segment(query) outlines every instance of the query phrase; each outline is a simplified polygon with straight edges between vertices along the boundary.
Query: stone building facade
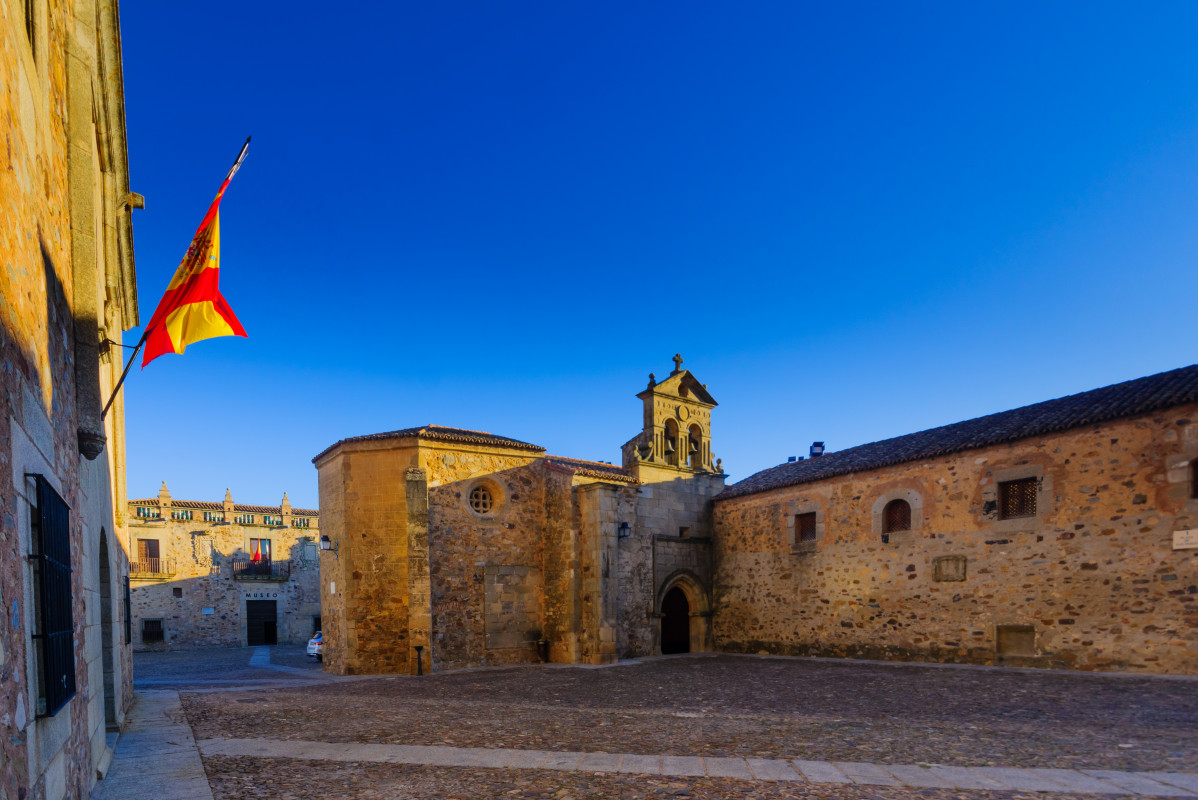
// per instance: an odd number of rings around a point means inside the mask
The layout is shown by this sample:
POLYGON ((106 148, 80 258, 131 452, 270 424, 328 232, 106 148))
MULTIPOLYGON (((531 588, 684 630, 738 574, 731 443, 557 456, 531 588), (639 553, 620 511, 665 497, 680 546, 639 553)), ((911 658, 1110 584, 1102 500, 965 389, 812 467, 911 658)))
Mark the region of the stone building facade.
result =
POLYGON ((1198 673, 1198 424, 1198 365, 1077 395, 772 468, 733 485, 715 499, 716 553, 715 636, 723 650, 1169 673, 1198 673))
POLYGON ((343 673, 415 671, 417 647, 425 670, 530 661, 597 664, 632 656, 699 650, 823 655, 1175 673, 1198 672, 1198 365, 874 444, 782 464, 725 488, 723 466, 711 455, 711 413, 716 401, 677 359, 671 377, 642 391, 643 430, 623 446, 623 466, 552 456, 536 445, 475 431, 429 426, 342 440, 316 457, 325 530, 333 549, 321 556, 327 668, 343 673))
POLYGON ((124 548, 125 443, 123 398, 119 393, 107 415, 101 413, 122 367, 120 352, 109 344, 138 322, 130 211, 143 203, 129 190, 120 40, 116 4, 81 0, 4 0, 0 5, 0 77, 4 146, 0 150, 0 420, 0 620, 0 796, 14 798, 83 798, 112 757, 106 736, 123 722, 133 694, 124 597, 127 560, 124 548))
POLYGON ((711 498, 724 489, 724 477, 711 452, 711 411, 717 403, 677 357, 674 372, 659 384, 653 375, 642 393, 643 427, 624 447, 623 466, 548 455, 541 446, 476 431, 430 426, 344 439, 317 456, 323 530, 332 548, 322 553, 321 582, 326 668, 339 673, 416 672, 418 649, 425 669, 540 661, 598 664, 656 652, 666 650, 699 650, 711 648, 712 547, 711 498))
POLYGON ((285 492, 278 507, 235 504, 228 490, 222 502, 173 500, 164 482, 157 497, 128 501, 133 649, 138 650, 178 649, 216 646, 231 647, 306 642, 321 625, 319 582, 319 519, 317 510, 292 508, 285 492))

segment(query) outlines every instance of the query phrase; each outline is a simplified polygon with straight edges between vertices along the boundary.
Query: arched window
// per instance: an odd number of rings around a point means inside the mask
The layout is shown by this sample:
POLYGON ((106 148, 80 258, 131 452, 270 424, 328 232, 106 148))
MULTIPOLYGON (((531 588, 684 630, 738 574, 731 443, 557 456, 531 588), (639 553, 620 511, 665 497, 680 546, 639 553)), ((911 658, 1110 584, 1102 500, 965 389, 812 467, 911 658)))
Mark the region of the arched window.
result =
POLYGON ((666 463, 677 466, 680 462, 678 450, 679 445, 677 424, 671 419, 665 420, 664 447, 664 452, 666 463))
POLYGON ((882 542, 888 542, 890 533, 909 531, 911 527, 911 508, 909 503, 902 499, 893 499, 885 507, 883 513, 882 542))
POLYGON ((688 442, 687 463, 692 469, 702 467, 704 459, 703 449, 702 434, 701 430, 698 425, 691 425, 688 430, 688 442))

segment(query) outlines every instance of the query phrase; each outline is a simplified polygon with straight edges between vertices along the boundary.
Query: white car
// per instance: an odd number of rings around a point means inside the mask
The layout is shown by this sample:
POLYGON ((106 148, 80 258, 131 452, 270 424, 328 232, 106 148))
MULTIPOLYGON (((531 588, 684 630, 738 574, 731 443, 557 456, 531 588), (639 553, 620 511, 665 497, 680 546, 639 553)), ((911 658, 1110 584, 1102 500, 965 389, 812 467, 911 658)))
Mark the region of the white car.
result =
POLYGON ((306 651, 308 655, 315 658, 319 661, 323 661, 323 646, 322 631, 317 631, 314 637, 308 641, 306 651))

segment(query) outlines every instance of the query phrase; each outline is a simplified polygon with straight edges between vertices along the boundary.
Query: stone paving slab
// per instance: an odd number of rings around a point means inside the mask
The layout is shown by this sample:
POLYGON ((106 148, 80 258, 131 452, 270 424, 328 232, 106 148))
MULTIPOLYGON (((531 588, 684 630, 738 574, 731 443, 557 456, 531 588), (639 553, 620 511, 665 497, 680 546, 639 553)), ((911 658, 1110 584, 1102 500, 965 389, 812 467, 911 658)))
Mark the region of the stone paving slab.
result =
POLYGON ((977 768, 953 766, 933 765, 930 771, 950 782, 957 788, 962 789, 995 790, 1008 790, 1008 786, 980 772, 977 768))
POLYGON ((902 784, 882 766, 875 764, 863 762, 835 762, 835 766, 856 784, 890 786, 901 786, 902 784))
POLYGON ((955 784, 946 778, 936 773, 932 769, 916 765, 886 765, 886 770, 902 784, 908 786, 922 788, 957 788, 955 784))
POLYGON ((126 729, 130 732, 119 737, 107 776, 96 784, 89 796, 93 800, 212 800, 212 795, 191 728, 187 725, 178 694, 174 692, 137 693, 127 719, 126 729))
POLYGON ((1198 776, 1188 775, 1180 773, 1160 772, 1146 772, 1142 774, 1154 780, 1161 783, 1177 786, 1191 792, 1198 794, 1198 776))
POLYGON ((725 777, 747 779, 752 779, 753 775, 743 758, 732 758, 704 757, 708 777, 725 777))
POLYGON ((1068 787, 1064 784, 1026 769, 1010 768, 980 767, 979 771, 1011 788, 1024 791, 1069 791, 1068 787))
POLYGON ((1133 793, 1154 796, 1192 797, 1196 794, 1181 788, 1156 781, 1142 773, 1134 773, 1105 770, 1087 770, 1082 771, 1087 775, 1097 778, 1133 793))
POLYGON ((661 775, 700 777, 707 775, 702 758, 689 756, 662 756, 661 775))
POLYGON ((583 771, 597 771, 614 772, 619 771, 620 762, 621 758, 620 754, 598 753, 589 753, 584 756, 579 769, 583 771))
POLYGON ((509 768, 540 768, 550 754, 546 751, 533 750, 531 751, 514 751, 515 753, 506 765, 509 768))
POLYGON ((1076 770, 1043 768, 1037 768, 1028 771, 1040 774, 1047 778, 1061 783, 1069 787, 1070 791, 1103 794, 1126 794, 1126 792, 1118 787, 1076 770))
POLYGON ((848 784, 853 782, 832 763, 816 761, 792 760, 794 765, 807 781, 817 783, 827 783, 848 784))
POLYGON ((626 754, 623 759, 619 771, 623 773, 630 773, 660 775, 662 770, 661 761, 661 756, 626 754))
POLYGON ((792 765, 782 760, 751 758, 745 760, 757 779, 769 781, 798 781, 803 779, 792 765))
POLYGON ((581 753, 565 752, 550 752, 542 763, 540 768, 544 769, 577 770, 585 754, 581 753))

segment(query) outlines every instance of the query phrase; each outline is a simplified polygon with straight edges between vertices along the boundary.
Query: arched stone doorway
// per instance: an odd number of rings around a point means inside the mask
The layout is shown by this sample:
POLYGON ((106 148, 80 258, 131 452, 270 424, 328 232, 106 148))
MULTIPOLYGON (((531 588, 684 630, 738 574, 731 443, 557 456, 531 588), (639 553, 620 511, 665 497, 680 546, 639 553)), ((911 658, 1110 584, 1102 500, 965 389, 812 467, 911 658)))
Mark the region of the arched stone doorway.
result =
POLYGON ((111 732, 119 729, 116 713, 113 638, 113 605, 109 549, 105 530, 101 529, 99 548, 99 578, 103 679, 104 707, 106 730, 111 732))
POLYGON ((657 651, 663 654, 705 652, 710 647, 710 600, 702 582, 690 570, 679 570, 666 577, 658 591, 654 617, 660 620, 660 628, 658 632, 657 651))
POLYGON ((686 653, 690 652, 690 605, 684 591, 677 585, 668 591, 662 601, 661 634, 661 652, 665 654, 686 653))

